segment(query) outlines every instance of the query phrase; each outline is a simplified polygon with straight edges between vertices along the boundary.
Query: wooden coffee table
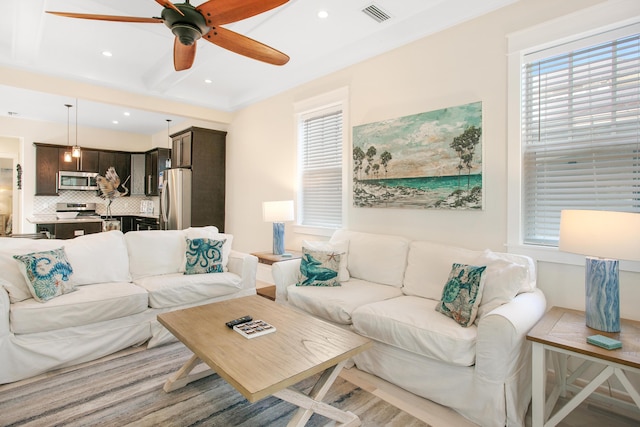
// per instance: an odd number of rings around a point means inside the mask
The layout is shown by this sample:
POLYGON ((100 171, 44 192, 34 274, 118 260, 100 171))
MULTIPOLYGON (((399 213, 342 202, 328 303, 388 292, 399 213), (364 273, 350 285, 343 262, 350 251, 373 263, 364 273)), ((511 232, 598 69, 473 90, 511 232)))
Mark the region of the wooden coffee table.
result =
POLYGON ((256 295, 160 314, 157 320, 194 353, 190 360, 165 383, 164 390, 169 392, 215 372, 236 388, 248 401, 254 402, 272 395, 300 407, 290 422, 288 426, 303 426, 314 412, 341 423, 346 426, 358 426, 361 422, 356 415, 331 406, 321 401, 350 357, 370 347, 371 341, 354 333, 256 295), (244 337, 226 326, 225 322, 245 315, 265 321, 276 327, 276 332, 250 339, 244 337), (318 381, 307 395, 288 387, 321 372, 318 381))

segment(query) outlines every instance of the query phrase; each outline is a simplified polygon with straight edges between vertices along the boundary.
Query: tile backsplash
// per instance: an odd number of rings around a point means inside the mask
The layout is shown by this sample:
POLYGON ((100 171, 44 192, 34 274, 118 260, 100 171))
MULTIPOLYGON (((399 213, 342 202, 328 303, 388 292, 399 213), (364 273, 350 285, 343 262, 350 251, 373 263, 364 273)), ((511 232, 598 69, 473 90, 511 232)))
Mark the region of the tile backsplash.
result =
MULTIPOLYGON (((56 210, 56 203, 96 203, 96 208, 97 214, 105 215, 108 201, 97 196, 95 191, 84 191, 60 190, 60 196, 34 196, 34 209, 33 214, 54 214, 56 210)), ((138 195, 131 195, 131 196, 115 198, 111 206, 111 215, 140 213, 141 203, 144 200, 152 200, 154 205, 154 215, 159 213, 159 197, 149 197, 138 195)))

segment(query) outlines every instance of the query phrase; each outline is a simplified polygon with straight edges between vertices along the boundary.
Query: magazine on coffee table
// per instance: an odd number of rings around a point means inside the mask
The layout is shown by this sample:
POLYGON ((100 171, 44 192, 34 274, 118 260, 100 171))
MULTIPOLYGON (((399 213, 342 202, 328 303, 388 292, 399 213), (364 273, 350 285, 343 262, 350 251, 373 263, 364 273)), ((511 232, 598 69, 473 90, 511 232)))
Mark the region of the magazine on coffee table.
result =
POLYGON ((260 320, 254 320, 249 322, 243 323, 239 325, 234 326, 233 329, 244 337, 249 339, 268 334, 276 331, 275 327, 264 321, 260 320))

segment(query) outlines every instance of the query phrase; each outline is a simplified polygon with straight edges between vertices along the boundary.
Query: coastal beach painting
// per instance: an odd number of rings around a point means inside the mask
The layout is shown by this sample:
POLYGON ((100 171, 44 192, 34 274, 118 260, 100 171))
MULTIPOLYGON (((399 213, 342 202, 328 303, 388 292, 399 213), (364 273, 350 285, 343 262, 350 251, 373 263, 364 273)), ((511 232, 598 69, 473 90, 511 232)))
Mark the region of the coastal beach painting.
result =
POLYGON ((467 104, 353 127, 353 202, 356 207, 473 210, 482 209, 482 191, 483 187, 482 168, 482 102, 467 104))

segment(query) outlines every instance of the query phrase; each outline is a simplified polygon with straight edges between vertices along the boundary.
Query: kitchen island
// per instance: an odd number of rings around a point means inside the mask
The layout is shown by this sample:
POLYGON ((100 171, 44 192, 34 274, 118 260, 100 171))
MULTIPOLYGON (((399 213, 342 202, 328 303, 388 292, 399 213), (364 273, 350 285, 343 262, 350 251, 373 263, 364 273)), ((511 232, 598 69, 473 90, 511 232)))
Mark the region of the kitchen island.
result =
POLYGON ((60 219, 54 214, 42 214, 33 216, 26 218, 29 222, 36 225, 36 232, 47 231, 51 236, 51 238, 64 239, 71 239, 77 236, 101 232, 103 229, 103 222, 102 218, 98 216, 84 217, 79 217, 71 219, 60 219))

